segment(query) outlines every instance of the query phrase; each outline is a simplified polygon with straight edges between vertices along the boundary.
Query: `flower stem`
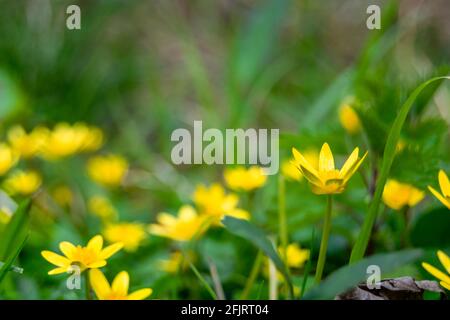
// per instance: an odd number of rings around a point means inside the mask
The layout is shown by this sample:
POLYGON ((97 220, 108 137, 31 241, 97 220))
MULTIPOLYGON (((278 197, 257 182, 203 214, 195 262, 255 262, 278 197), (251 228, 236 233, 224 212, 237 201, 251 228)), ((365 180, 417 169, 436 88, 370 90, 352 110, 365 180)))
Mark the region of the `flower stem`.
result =
POLYGON ((241 300, 246 300, 255 281, 257 277, 260 270, 261 265, 263 256, 262 251, 258 251, 258 253, 255 260, 251 271, 244 288, 241 296, 241 300))
POLYGON ((286 264, 286 253, 288 242, 287 220, 286 217, 285 194, 285 182, 284 178, 280 173, 278 181, 278 202, 279 224, 279 233, 282 250, 282 259, 286 264))
POLYGON ((91 289, 89 279, 88 272, 86 272, 88 271, 84 272, 85 284, 86 293, 85 291, 86 296, 86 300, 92 300, 91 293, 91 289))
POLYGON ((315 282, 318 283, 321 281, 325 263, 329 236, 331 228, 332 205, 332 195, 327 195, 327 207, 324 224, 323 229, 321 242, 319 256, 316 269, 315 282))

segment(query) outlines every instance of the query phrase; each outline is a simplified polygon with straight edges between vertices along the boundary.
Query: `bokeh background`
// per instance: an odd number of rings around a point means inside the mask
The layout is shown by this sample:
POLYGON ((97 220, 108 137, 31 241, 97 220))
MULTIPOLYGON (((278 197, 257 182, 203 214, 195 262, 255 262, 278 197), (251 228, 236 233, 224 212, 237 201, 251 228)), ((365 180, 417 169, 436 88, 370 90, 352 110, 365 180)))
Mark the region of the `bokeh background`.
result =
MULTIPOLYGON (((54 162, 43 161, 31 164, 42 172, 47 193, 61 185, 68 185, 74 196, 72 207, 60 216, 34 204, 29 239, 16 264, 24 267, 24 275, 9 275, 1 293, 2 298, 44 299, 49 298, 80 298, 79 293, 65 290, 64 278, 47 276, 49 265, 40 255, 42 249, 56 250, 59 241, 68 240, 83 243, 100 230, 98 219, 90 214, 86 204, 89 195, 101 192, 111 200, 123 220, 153 222, 157 213, 163 211, 175 213, 182 204, 190 203, 196 185, 223 181, 223 166, 174 166, 170 159, 172 131, 177 128, 191 128, 194 120, 202 120, 204 128, 280 128, 281 161, 290 158, 290 147, 319 149, 326 140, 335 152, 344 156, 356 146, 369 151, 371 164, 380 160, 387 132, 401 104, 414 87, 429 77, 448 73, 450 50, 450 4, 447 0, 425 1, 326 1, 300 0, 136 1, 102 0, 94 1, 0 0, 0 135, 4 141, 9 128, 19 123, 28 131, 41 124, 50 127, 62 122, 72 123, 83 122, 103 130, 106 142, 102 150, 123 155, 131 165, 125 184, 118 190, 104 191, 91 181, 86 173, 86 155, 54 162), (366 132, 360 135, 349 135, 339 122, 338 107, 347 97, 356 97, 366 132), (81 30, 68 30, 65 25, 67 6, 75 3, 81 7, 81 30), (366 9, 369 4, 381 5, 382 30, 368 30, 366 9)), ((392 175, 425 190, 427 185, 436 185, 438 169, 450 170, 449 144, 450 100, 449 86, 430 88, 417 103, 402 135, 407 146, 394 163, 392 175)), ((136 287, 152 286, 155 298, 207 298, 202 286, 189 269, 178 278, 158 269, 158 261, 169 254, 174 245, 150 235, 137 253, 112 258, 108 272, 110 278, 120 270, 128 270, 136 287)), ((212 231, 198 245, 198 268, 208 276, 208 258, 216 262, 227 297, 235 297, 244 285, 256 251, 222 229, 212 231)), ((370 197, 361 178, 355 178, 348 191, 338 197, 326 273, 346 264, 370 197)), ((312 228, 319 227, 325 206, 322 198, 311 195, 305 183, 287 182, 287 208, 290 240, 308 247, 312 228)), ((252 221, 270 234, 277 234, 277 178, 270 176, 267 185, 255 193, 256 200, 251 209, 252 221)), ((387 210, 386 216, 370 248, 370 253, 401 249, 394 212, 387 210)), ((411 246, 435 248, 449 246, 448 238, 429 241, 433 233, 416 235, 411 246)), ((436 200, 429 196, 414 212, 416 218, 432 208, 443 208, 436 200)), ((416 266, 407 266, 403 273, 421 278, 426 274, 416 266)), ((265 289, 251 297, 267 298, 265 289)), ((299 271, 297 283, 305 276, 299 271)))

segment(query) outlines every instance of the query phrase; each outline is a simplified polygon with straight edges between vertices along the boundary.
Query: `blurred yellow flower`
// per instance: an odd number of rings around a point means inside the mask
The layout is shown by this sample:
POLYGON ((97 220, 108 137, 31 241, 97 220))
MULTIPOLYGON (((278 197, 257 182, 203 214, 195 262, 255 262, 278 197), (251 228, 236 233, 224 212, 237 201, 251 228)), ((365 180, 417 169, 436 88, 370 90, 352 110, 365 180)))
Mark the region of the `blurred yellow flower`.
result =
POLYGON ((41 254, 47 261, 58 267, 47 272, 50 275, 64 273, 70 271, 74 265, 78 266, 81 272, 87 269, 101 268, 107 264, 106 260, 117 252, 123 247, 123 243, 115 243, 103 249, 103 238, 99 235, 95 235, 88 243, 86 247, 83 247, 79 245, 76 246, 69 242, 65 241, 60 243, 59 247, 64 256, 55 253, 50 251, 42 251, 41 254))
POLYGON ((42 149, 42 153, 44 158, 49 159, 57 159, 62 157, 66 157, 74 154, 78 151, 81 141, 81 137, 74 128, 70 125, 66 123, 58 123, 49 133, 42 149))
POLYGON ((440 193, 432 187, 428 185, 428 188, 439 201, 443 203, 449 210, 450 208, 450 182, 448 177, 444 171, 440 169, 438 176, 439 183, 442 194, 440 193))
POLYGON ((444 267, 446 271, 446 273, 443 272, 431 265, 425 262, 422 263, 422 267, 428 272, 435 277, 440 281, 440 285, 448 290, 450 290, 450 257, 443 252, 443 251, 440 250, 436 252, 439 260, 444 267))
POLYGON ((382 197, 385 204, 391 208, 395 210, 399 210, 406 206, 413 207, 419 203, 425 197, 425 193, 411 185, 410 184, 402 183, 392 179, 389 179, 386 183, 384 189, 382 197))
POLYGON ((195 237, 201 235, 208 227, 208 222, 204 215, 198 215, 194 208, 186 204, 179 209, 177 217, 168 213, 159 213, 157 217, 157 224, 152 224, 148 227, 150 233, 158 236, 165 237, 178 241, 189 241, 195 237))
POLYGON ((129 288, 129 280, 130 282, 129 274, 125 271, 121 271, 114 279, 111 285, 109 283, 103 273, 98 269, 93 269, 89 271, 89 279, 92 287, 96 295, 99 300, 143 300, 152 294, 152 288, 147 288, 141 289, 129 294, 128 292, 129 288))
POLYGON ((252 166, 247 169, 244 167, 239 167, 231 169, 226 169, 224 173, 224 177, 225 181, 229 188, 236 191, 250 191, 261 187, 265 184, 267 180, 267 176, 263 168, 256 166, 252 166))
MULTIPOLYGON (((298 169, 298 162, 296 162, 294 158, 291 158, 291 159, 283 162, 282 167, 282 174, 287 178, 293 180, 299 181, 304 177, 298 169)), ((319 158, 319 152, 315 150, 311 149, 307 150, 305 150, 302 154, 307 161, 315 168, 317 169, 318 168, 319 158)))
POLYGON ((25 158, 29 158, 35 156, 39 152, 46 142, 49 132, 48 128, 42 127, 38 127, 32 130, 28 135, 22 126, 15 126, 10 128, 7 134, 9 142, 11 146, 21 157, 25 158))
POLYGON ((4 174, 12 168, 17 162, 19 158, 17 152, 16 152, 11 148, 7 145, 1 142, 0 147, 0 175, 4 174))
POLYGON ((361 124, 358 116, 354 109, 348 103, 344 103, 340 106, 339 111, 339 116, 340 122, 344 129, 350 134, 354 134, 358 133, 361 129, 361 124))
POLYGON ((71 189, 68 186, 64 185, 60 185, 55 188, 52 192, 52 196, 56 203, 62 207, 70 207, 73 201, 73 193, 71 189))
POLYGON ((35 192, 41 186, 42 180, 41 176, 37 172, 33 171, 25 171, 17 170, 10 175, 4 182, 4 186, 7 191, 11 194, 29 195, 35 192))
MULTIPOLYGON (((299 245, 294 243, 293 244, 289 244, 286 248, 286 256, 285 260, 288 267, 293 268, 301 268, 304 264, 309 258, 310 254, 310 250, 306 249, 301 249, 299 245)), ((284 258, 284 251, 282 247, 279 247, 278 250, 281 256, 284 258)))
POLYGON ((119 223, 107 224, 103 231, 103 234, 106 240, 112 243, 120 242, 124 245, 124 250, 131 252, 136 251, 140 244, 145 239, 147 235, 145 231, 145 227, 140 223, 124 222, 119 223))
POLYGON ((180 267, 183 269, 187 268, 189 261, 189 259, 193 259, 192 255, 185 259, 180 251, 176 251, 171 253, 168 259, 160 260, 158 263, 159 268, 164 271, 168 273, 177 273, 180 267))
POLYGON ((208 188, 203 185, 198 185, 193 195, 193 200, 201 213, 213 218, 212 223, 219 226, 223 217, 227 215, 241 219, 249 220, 250 215, 247 211, 237 208, 237 206, 239 199, 237 195, 232 193, 228 194, 225 193, 225 189, 219 183, 214 183, 208 188))
POLYGON ((117 219, 118 215, 118 213, 108 198, 101 196, 96 195, 98 196, 94 196, 88 200, 88 208, 92 213, 100 218, 105 221, 109 221, 117 219))
POLYGON ((87 152, 96 151, 102 147, 104 138, 102 130, 93 126, 89 126, 83 123, 76 123, 73 127, 77 135, 79 140, 79 144, 78 151, 83 152, 87 152))
POLYGON ((318 194, 331 194, 340 193, 344 191, 348 181, 357 170, 367 155, 367 151, 362 158, 359 158, 359 148, 355 148, 340 170, 335 169, 335 165, 333 155, 328 144, 324 143, 320 151, 318 168, 315 168, 297 149, 293 148, 292 151, 295 159, 294 163, 300 171, 310 183, 313 193, 318 194))
POLYGON ((115 187, 121 185, 126 174, 128 170, 128 164, 126 160, 122 157, 117 155, 108 155, 104 156, 97 156, 92 158, 88 161, 87 168, 88 173, 92 180, 93 180, 101 185, 109 187, 115 187))

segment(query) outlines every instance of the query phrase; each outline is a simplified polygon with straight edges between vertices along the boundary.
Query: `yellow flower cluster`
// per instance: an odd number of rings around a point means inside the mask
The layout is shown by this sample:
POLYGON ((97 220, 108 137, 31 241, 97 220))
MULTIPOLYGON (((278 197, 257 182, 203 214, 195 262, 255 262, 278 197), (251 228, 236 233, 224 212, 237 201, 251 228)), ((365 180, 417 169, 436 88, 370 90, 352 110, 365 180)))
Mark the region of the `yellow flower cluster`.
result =
MULTIPOLYGON (((205 232, 211 226, 220 226, 222 219, 226 216, 231 216, 237 218, 246 220, 250 219, 250 212, 238 207, 239 197, 233 193, 227 193, 223 186, 218 183, 214 183, 208 187, 204 185, 198 185, 193 194, 192 199, 197 209, 191 206, 182 206, 179 211, 177 217, 167 213, 161 213, 157 215, 157 223, 149 226, 149 232, 155 235, 169 238, 178 241, 189 241, 205 232)), ((247 170, 242 168, 227 170, 224 174, 227 184, 237 190, 242 190, 249 191, 260 187, 265 184, 267 178, 262 168, 252 167, 247 170)))

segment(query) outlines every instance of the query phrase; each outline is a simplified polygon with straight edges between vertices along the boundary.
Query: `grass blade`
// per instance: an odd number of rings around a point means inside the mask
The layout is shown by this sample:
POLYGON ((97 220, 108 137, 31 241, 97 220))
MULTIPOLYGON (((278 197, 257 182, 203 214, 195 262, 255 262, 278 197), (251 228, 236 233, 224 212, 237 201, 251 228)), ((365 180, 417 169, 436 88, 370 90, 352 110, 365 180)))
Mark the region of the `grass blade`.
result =
POLYGON ((445 79, 450 79, 450 77, 445 76, 443 77, 435 77, 424 82, 415 89, 402 106, 390 130, 385 147, 382 165, 374 196, 371 202, 360 233, 351 254, 350 263, 356 262, 362 259, 365 253, 370 237, 373 225, 376 219, 385 183, 386 183, 395 155, 396 147, 399 140, 400 134, 404 123, 410 110, 419 94, 421 93, 424 88, 433 83, 445 79))

